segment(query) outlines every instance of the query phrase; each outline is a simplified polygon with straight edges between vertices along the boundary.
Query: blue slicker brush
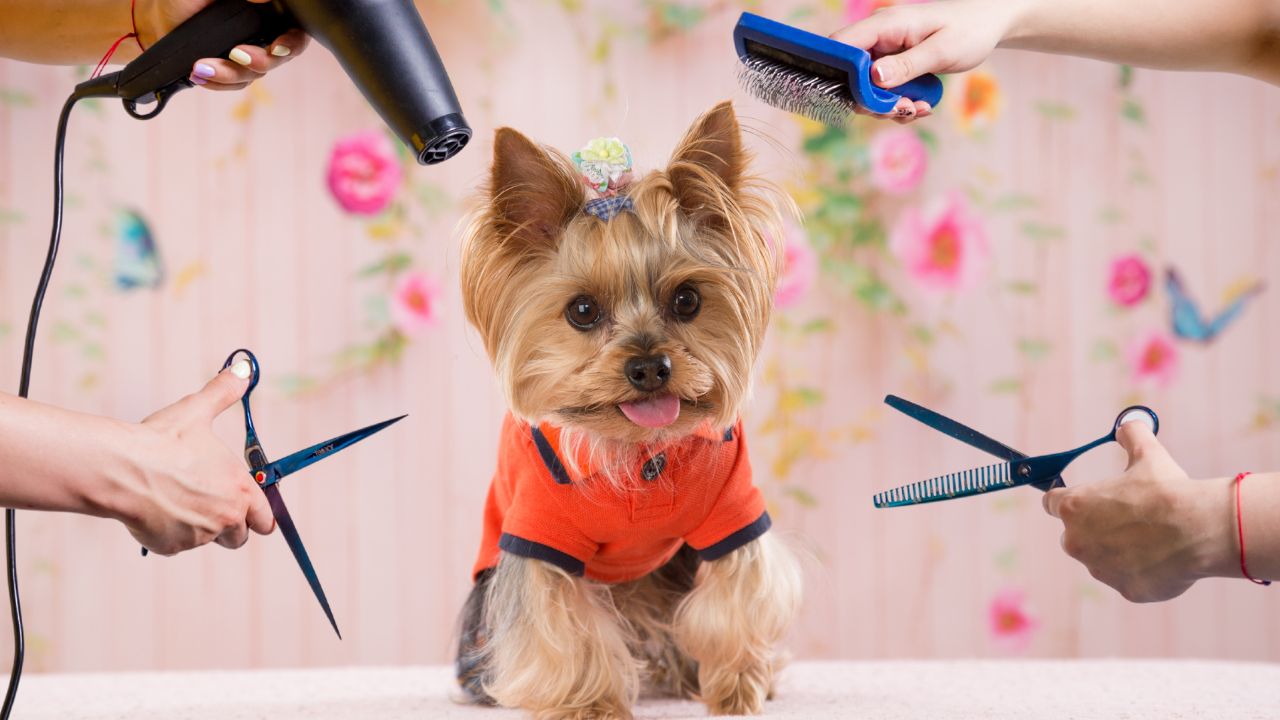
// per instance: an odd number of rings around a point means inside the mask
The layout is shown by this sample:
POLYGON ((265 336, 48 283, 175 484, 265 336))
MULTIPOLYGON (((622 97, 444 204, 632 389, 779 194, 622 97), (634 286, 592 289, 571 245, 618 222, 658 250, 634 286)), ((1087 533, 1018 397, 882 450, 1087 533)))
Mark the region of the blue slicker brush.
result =
POLYGON ((878 115, 891 113, 900 97, 926 102, 936 108, 943 94, 942 83, 936 75, 927 74, 892 89, 884 89, 873 84, 870 77, 872 59, 866 51, 837 41, 750 13, 743 12, 734 31, 734 39, 740 62, 739 81, 745 91, 772 106, 801 115, 833 127, 844 126, 858 106, 878 115))

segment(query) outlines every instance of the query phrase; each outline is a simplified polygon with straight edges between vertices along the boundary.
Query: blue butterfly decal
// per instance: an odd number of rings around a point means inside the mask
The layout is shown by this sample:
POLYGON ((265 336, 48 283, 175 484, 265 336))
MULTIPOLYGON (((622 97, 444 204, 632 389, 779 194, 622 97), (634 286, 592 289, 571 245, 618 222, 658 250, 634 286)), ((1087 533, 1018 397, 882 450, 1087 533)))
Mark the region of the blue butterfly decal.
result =
POLYGON ((1187 293, 1178 273, 1170 267, 1166 274, 1166 287, 1171 300, 1171 319, 1174 334, 1180 338, 1206 344, 1211 342, 1231 323, 1239 316, 1248 301, 1264 289, 1264 284, 1260 281, 1255 283, 1234 297, 1228 306, 1212 319, 1207 319, 1187 293))
POLYGON ((130 290, 138 288, 157 288, 162 284, 163 272, 152 233, 146 222, 136 211, 122 209, 117 212, 115 233, 116 245, 114 276, 116 286, 122 290, 130 290))

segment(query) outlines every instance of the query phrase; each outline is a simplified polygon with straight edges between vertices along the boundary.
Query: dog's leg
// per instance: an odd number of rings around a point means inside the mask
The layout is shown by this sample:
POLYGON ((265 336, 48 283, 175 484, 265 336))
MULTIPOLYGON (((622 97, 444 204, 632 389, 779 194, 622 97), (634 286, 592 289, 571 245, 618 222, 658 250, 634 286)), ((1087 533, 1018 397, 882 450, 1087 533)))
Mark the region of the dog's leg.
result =
POLYGON ((676 607, 692 588, 699 562, 696 551, 685 545, 663 566, 649 575, 632 582, 611 586, 615 606, 631 628, 632 654, 646 664, 643 674, 645 691, 673 697, 694 698, 697 694, 697 665, 674 641, 673 621, 676 607))
POLYGON ((485 625, 489 630, 484 649, 484 690, 500 705, 527 709, 539 720, 610 720, 631 718, 631 708, 638 694, 639 668, 628 649, 629 635, 612 602, 608 587, 572 576, 548 563, 504 554, 490 583, 485 610, 485 625))
POLYGON ((792 621, 800 603, 801 587, 799 565, 786 547, 770 533, 719 559, 702 563, 693 589, 676 610, 675 629, 677 642, 698 664, 700 696, 712 714, 759 714, 772 691, 774 675, 781 662, 776 646, 792 621))

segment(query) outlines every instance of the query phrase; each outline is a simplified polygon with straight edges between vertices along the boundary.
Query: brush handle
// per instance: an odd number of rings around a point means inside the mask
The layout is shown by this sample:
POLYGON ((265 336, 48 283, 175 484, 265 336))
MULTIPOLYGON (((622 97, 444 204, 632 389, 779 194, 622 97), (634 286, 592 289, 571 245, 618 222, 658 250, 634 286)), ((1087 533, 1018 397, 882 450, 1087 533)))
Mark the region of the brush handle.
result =
POLYGON ((943 93, 943 86, 940 78, 932 74, 925 74, 902 85, 893 88, 887 91, 915 101, 923 101, 935 108, 941 100, 943 93))

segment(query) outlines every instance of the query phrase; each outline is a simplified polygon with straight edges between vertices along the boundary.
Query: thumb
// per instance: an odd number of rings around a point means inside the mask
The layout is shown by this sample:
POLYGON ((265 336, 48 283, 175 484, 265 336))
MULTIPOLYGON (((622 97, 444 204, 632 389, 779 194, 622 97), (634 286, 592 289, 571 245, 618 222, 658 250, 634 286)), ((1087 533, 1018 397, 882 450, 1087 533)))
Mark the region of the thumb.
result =
POLYGON ((189 396, 182 401, 183 409, 193 415, 210 421, 242 398, 248 388, 251 369, 248 361, 242 358, 210 380, 199 392, 189 396))
POLYGON ((930 38, 900 53, 883 56, 872 64, 871 80, 881 87, 890 88, 901 85, 924 74, 943 70, 942 54, 937 48, 937 43, 930 38))
POLYGON ((1126 471, 1140 462, 1158 459, 1165 459, 1172 460, 1164 446, 1158 441, 1149 424, 1141 421, 1131 421, 1122 423, 1116 433, 1117 442, 1122 446, 1128 455, 1128 464, 1126 471))

